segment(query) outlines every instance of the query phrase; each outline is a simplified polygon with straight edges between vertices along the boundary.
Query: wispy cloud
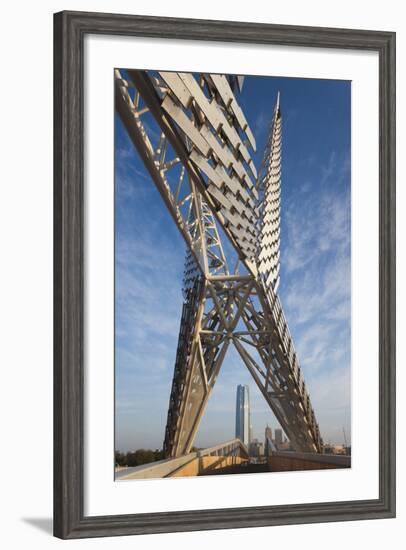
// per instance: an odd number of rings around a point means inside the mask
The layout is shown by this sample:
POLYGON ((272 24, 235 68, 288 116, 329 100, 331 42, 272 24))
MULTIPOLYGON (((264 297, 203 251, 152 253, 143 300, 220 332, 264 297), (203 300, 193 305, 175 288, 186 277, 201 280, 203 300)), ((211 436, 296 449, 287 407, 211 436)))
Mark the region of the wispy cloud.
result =
POLYGON ((256 137, 258 139, 265 134, 268 134, 269 128, 271 121, 272 110, 268 109, 263 109, 259 111, 255 119, 254 124, 254 134, 256 137))
POLYGON ((332 151, 330 154, 327 165, 321 166, 321 184, 323 185, 327 182, 328 182, 331 177, 337 173, 337 155, 335 151, 332 151))
POLYGON ((185 250, 184 243, 173 223, 154 185, 131 144, 122 141, 116 151, 116 191, 115 298, 116 432, 117 446, 124 449, 161 445, 163 436, 176 352, 182 302, 181 285, 185 250), (148 428, 136 419, 144 418, 148 410, 148 428))
POLYGON ((289 205, 285 211, 285 232, 282 237, 286 240, 286 246, 282 248, 282 273, 280 290, 282 301, 317 417, 321 419, 321 430, 331 438, 342 441, 342 423, 349 435, 350 404, 349 400, 351 332, 351 268, 349 164, 346 157, 339 157, 333 150, 324 165, 318 167, 318 185, 312 184, 296 195, 291 196, 289 205))

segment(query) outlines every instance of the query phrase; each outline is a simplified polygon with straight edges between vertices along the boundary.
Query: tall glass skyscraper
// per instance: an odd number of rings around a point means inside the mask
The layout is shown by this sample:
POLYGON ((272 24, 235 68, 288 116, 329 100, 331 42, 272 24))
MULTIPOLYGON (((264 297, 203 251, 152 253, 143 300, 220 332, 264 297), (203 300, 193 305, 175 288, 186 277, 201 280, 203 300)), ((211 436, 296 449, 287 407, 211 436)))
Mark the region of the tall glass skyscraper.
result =
POLYGON ((250 412, 249 389, 248 385, 237 385, 236 406, 236 427, 235 436, 241 440, 246 446, 249 446, 251 438, 251 425, 250 412))

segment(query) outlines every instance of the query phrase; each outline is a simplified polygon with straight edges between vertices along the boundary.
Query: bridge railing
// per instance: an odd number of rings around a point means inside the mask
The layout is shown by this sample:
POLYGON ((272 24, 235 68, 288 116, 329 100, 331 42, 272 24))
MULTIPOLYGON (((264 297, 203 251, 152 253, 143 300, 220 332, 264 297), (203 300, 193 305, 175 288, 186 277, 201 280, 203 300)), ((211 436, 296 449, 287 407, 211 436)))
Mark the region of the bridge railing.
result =
POLYGON ((197 455, 200 457, 207 456, 232 456, 230 455, 240 456, 249 459, 249 452, 247 446, 238 438, 236 438, 231 440, 206 449, 197 451, 197 455))
POLYGON ((180 457, 167 459, 134 467, 122 469, 115 472, 115 479, 119 481, 138 479, 147 479, 188 476, 195 476, 205 473, 209 470, 214 469, 218 470, 248 461, 249 457, 249 453, 248 449, 240 439, 236 438, 209 448, 196 451, 180 457))

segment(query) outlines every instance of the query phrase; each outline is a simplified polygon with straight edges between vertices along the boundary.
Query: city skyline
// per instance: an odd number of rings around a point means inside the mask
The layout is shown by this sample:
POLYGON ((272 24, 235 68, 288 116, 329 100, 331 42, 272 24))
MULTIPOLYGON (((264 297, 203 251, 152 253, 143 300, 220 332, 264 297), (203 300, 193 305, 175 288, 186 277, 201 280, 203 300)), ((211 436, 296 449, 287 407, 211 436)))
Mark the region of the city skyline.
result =
MULTIPOLYGON (((248 384, 242 385, 237 385, 235 419, 235 437, 240 439, 248 447, 253 443, 265 444, 266 437, 269 437, 276 446, 290 442, 284 431, 280 426, 275 418, 272 426, 266 424, 261 435, 254 436, 252 429, 252 424, 250 420, 250 402, 249 398, 250 392, 250 388, 248 384), (248 401, 246 397, 248 395, 248 401)), ((329 441, 324 441, 325 446, 335 445, 347 447, 345 441, 346 437, 343 433, 343 441, 339 443, 332 443, 329 441)), ((138 449, 127 449, 123 452, 130 452, 138 449)))
MULTIPOLYGON (((262 152, 277 90, 281 91, 284 135, 282 193, 281 279, 279 290, 312 398, 324 440, 341 443, 343 425, 350 439, 350 228, 350 142, 349 135, 350 113, 350 84, 345 82, 253 77, 246 77, 241 101, 257 140, 258 150, 262 152), (306 135, 310 127, 313 132, 310 140, 306 135)), ((116 125, 116 449, 162 448, 182 301, 179 287, 183 274, 184 244, 141 162, 136 155, 118 118, 116 125), (166 267, 165 280, 157 279, 157 266, 163 263, 166 267), (150 353, 152 338, 156 336, 152 358, 150 353), (156 319, 151 317, 153 303, 156 319)), ((195 445, 204 447, 232 438, 234 431, 235 383, 250 384, 253 437, 261 437, 266 424, 277 425, 276 420, 235 351, 231 349, 220 373, 201 424, 195 445)), ((261 160, 257 154, 254 160, 258 166, 261 160)))

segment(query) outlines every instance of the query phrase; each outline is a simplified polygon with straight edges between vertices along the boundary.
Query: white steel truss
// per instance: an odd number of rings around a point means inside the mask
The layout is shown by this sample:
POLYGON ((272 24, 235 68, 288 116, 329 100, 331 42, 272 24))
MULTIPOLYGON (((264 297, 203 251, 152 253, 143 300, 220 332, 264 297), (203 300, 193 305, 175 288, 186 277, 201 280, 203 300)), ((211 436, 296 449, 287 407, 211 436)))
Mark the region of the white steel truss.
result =
POLYGON ((277 291, 279 275, 281 152, 281 114, 278 95, 263 162, 258 175, 249 150, 257 148, 255 139, 234 93, 234 81, 224 75, 176 73, 127 70, 115 70, 116 108, 130 137, 187 244, 183 288, 184 300, 164 444, 165 455, 171 458, 190 452, 200 422, 229 345, 233 344, 295 449, 299 451, 322 452, 322 440, 277 291), (238 256, 238 263, 231 269, 226 259, 218 229, 219 224, 238 256))

